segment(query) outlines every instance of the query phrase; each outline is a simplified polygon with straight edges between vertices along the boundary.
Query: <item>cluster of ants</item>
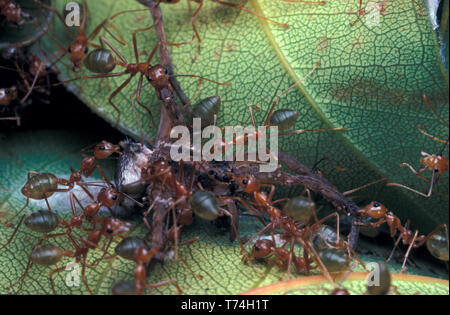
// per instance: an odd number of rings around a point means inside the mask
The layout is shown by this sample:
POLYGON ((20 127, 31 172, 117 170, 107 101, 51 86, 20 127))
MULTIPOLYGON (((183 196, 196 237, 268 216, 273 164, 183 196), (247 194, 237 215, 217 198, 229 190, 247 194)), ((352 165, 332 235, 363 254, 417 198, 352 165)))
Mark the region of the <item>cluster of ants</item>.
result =
MULTIPOLYGON (((376 200, 350 214, 344 207, 336 206, 337 211, 318 219, 315 200, 311 197, 311 190, 323 195, 325 189, 310 187, 279 167, 276 171, 266 174, 256 173, 253 163, 172 161, 169 152, 172 145, 167 139, 160 139, 151 150, 146 144, 142 135, 141 142, 123 141, 117 146, 104 140, 93 147, 93 156, 85 156, 78 171, 72 168, 69 179, 59 178, 53 174, 30 171, 26 183, 21 191, 26 198, 25 206, 3 224, 7 227, 16 226, 8 241, 0 247, 0 251, 11 243, 23 222, 29 230, 43 235, 32 249, 24 274, 7 288, 12 289, 18 284, 20 289, 32 264, 54 266, 64 257, 70 257, 82 264, 81 278, 88 292, 92 293, 85 276, 86 268, 96 267, 100 261, 121 258, 134 261, 134 281, 117 281, 111 291, 115 294, 142 294, 147 290, 171 284, 182 294, 181 288, 174 279, 155 283, 148 283, 147 264, 154 259, 158 260, 173 252, 198 280, 203 277, 194 273, 178 251, 179 246, 194 243, 198 238, 179 242, 183 227, 191 225, 195 217, 210 221, 223 221, 230 226, 230 238, 239 242, 243 262, 260 273, 252 261, 262 260, 275 265, 290 278, 292 266, 298 274, 309 274, 317 269, 334 285, 334 294, 345 294, 330 274, 348 269, 352 260, 366 268, 351 244, 340 235, 340 213, 351 215, 357 219, 354 225, 376 228, 386 223, 393 239, 399 234, 395 247, 401 241, 408 247, 402 266, 403 272, 411 250, 425 244, 432 255, 438 259, 448 261, 449 240, 447 226, 443 223, 426 236, 410 228, 410 221, 402 224, 401 219, 376 200), (140 215, 149 233, 143 238, 128 235, 133 227, 117 214, 120 207, 140 215), (49 198, 54 194, 67 194, 72 212, 71 220, 60 219, 50 205, 49 198), (239 219, 241 215, 254 217, 263 227, 244 243, 239 234, 239 219), (289 186, 303 185, 305 189, 298 197, 274 200, 275 184, 289 186), (98 160, 109 158, 114 154, 118 155, 117 171, 113 184, 101 167, 98 160), (16 223, 11 223, 27 208, 30 199, 45 200, 48 209, 23 215, 16 223), (83 204, 73 191, 76 185, 92 200, 87 204, 83 204), (71 248, 62 248, 50 242, 54 238, 67 238, 71 248), (88 252, 100 251, 103 255, 91 264, 87 260, 88 252), (86 181, 97 169, 102 180, 86 181), (102 207, 108 208, 111 216, 102 216, 99 212, 102 207), (335 228, 324 224, 331 219, 336 219, 335 228), (97 194, 92 193, 92 187, 101 187, 97 194), (111 244, 119 243, 111 254, 111 244)), ((1 68, 19 73, 25 87, 25 95, 19 100, 18 86, 0 89, 0 105, 7 106, 16 101, 24 103, 58 63, 78 74, 83 67, 93 73, 54 84, 63 84, 79 80, 127 76, 126 80, 110 94, 108 101, 118 113, 116 127, 120 121, 120 109, 112 100, 139 74, 139 79, 134 97, 137 103, 147 111, 153 121, 151 112, 140 99, 145 77, 154 88, 159 99, 165 103, 167 94, 173 98, 175 75, 164 65, 151 63, 160 45, 180 46, 184 43, 160 42, 153 48, 145 62, 140 62, 136 37, 138 33, 150 30, 154 25, 134 31, 132 35, 135 63, 129 63, 111 41, 99 33, 104 30, 121 45, 128 44, 112 22, 119 15, 148 10, 123 10, 105 19, 87 35, 87 2, 82 0, 83 21, 74 31, 64 23, 64 15, 52 7, 35 0, 45 10, 49 10, 62 23, 73 40, 66 48, 37 20, 32 21, 60 48, 52 57, 44 53, 46 61, 34 55, 26 61, 28 72, 14 59, 15 68, 1 68), (121 72, 111 73, 117 67, 124 68, 121 72), (99 45, 93 42, 98 35, 99 45)), ((386 184, 403 188, 429 198, 440 175, 449 171, 448 159, 441 154, 449 142, 430 135, 419 126, 419 132, 435 141, 443 143, 444 147, 439 154, 422 153, 423 168, 417 170, 405 163, 417 176, 431 183, 427 194, 397 183, 386 184), (428 170, 432 173, 431 180, 420 174, 428 170)), ((298 111, 286 108, 274 110, 280 98, 312 73, 321 63, 317 63, 307 75, 278 96, 273 103, 264 121, 264 127, 276 126, 283 131, 280 135, 346 130, 344 128, 290 130, 299 115, 298 111)), ((215 124, 221 98, 214 96, 193 105, 190 115, 215 124)), ((31 19, 14 1, 0 1, 1 13, 8 22, 20 24, 23 19, 31 19)), ((200 55, 201 38, 194 23, 203 5, 203 0, 192 0, 199 5, 190 18, 200 55)), ((245 11, 267 21, 285 27, 289 26, 267 18, 236 4, 217 0, 211 1, 245 11)), ((57 293, 52 277, 66 267, 56 267, 50 271, 49 277, 53 293, 57 293)), ((326 5, 326 1, 302 1, 280 0, 286 2, 307 3, 311 5, 326 5)), ((199 85, 204 81, 227 85, 196 75, 182 75, 199 78, 199 85)), ((321 184, 330 186, 320 173, 314 173, 321 184)), ((350 23, 352 27, 364 13, 361 0, 357 20, 350 23)), ((371 294, 387 294, 389 287, 371 294)), ((154 3, 176 3, 180 1, 161 0, 154 3)), ((428 99, 424 97, 425 103, 436 114, 428 99)), ((188 101, 179 110, 187 109, 192 102, 188 101)), ((254 128, 256 123, 250 106, 250 113, 254 128)), ((21 121, 17 115, 5 119, 21 121)), ((351 193, 366 187, 371 183, 355 189, 351 193)), ((222 149, 228 148, 224 141, 222 149)))

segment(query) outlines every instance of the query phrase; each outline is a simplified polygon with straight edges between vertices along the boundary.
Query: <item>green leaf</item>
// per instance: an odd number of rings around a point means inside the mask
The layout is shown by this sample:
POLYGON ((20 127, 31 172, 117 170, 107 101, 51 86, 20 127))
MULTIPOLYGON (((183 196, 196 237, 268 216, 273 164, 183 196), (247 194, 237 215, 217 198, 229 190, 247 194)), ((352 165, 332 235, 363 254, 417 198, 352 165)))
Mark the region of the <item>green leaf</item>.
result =
MULTIPOLYGON (((289 3, 271 0, 247 1, 246 7, 277 21, 290 24, 289 30, 264 21, 248 13, 206 1, 196 21, 202 41, 200 56, 195 63, 190 62, 196 56, 197 42, 171 48, 175 74, 195 74, 223 82, 230 82, 232 86, 220 86, 204 81, 199 99, 218 94, 222 100, 222 108, 219 114, 218 125, 251 125, 248 106, 261 105, 262 111, 256 114, 257 122, 261 123, 275 97, 311 70, 318 60, 321 66, 299 86, 282 97, 276 108, 296 109, 301 113, 294 128, 317 128, 346 127, 347 131, 313 133, 285 136, 280 142, 280 149, 293 154, 303 163, 310 166, 323 157, 327 157, 346 170, 340 173, 325 163, 320 166, 327 176, 342 192, 384 177, 426 193, 430 185, 399 164, 407 163, 420 168, 420 152, 437 153, 443 146, 419 133, 417 126, 422 125, 426 131, 442 139, 448 138, 448 128, 437 119, 423 101, 422 95, 426 93, 432 105, 443 118, 448 117, 448 79, 445 75, 439 56, 439 44, 425 8, 423 15, 416 1, 404 0, 386 2, 378 24, 372 27, 367 24, 365 15, 352 27, 348 24, 355 19, 360 1, 329 1, 322 6, 289 3)), ((376 198, 404 220, 411 219, 414 227, 425 233, 442 223, 448 223, 448 197, 448 173, 442 175, 431 198, 425 198, 400 188, 379 186, 358 193, 365 196, 363 203, 376 198)), ((107 90, 105 81, 99 89, 99 79, 79 81, 70 85, 71 90, 98 114, 114 125, 118 115, 106 99, 127 77, 109 79, 112 90, 107 90)), ((188 12, 186 0, 174 5, 161 4, 169 42, 187 42, 193 37, 193 30, 186 18, 188 12)), ((131 38, 133 30, 151 25, 150 13, 125 13, 113 21, 128 41, 126 48, 117 43, 106 33, 101 33, 111 40, 129 62, 135 62, 131 38)), ((139 138, 139 129, 130 99, 137 86, 137 77, 113 99, 121 111, 120 130, 135 138, 139 138)), ((144 8, 134 1, 120 2, 109 0, 89 1, 90 18, 88 25, 90 31, 104 18, 122 10, 144 8)), ((140 59, 144 60, 156 43, 155 32, 151 30, 137 34, 140 59)), ((144 87, 141 99, 159 121, 160 102, 149 84, 144 87)), ((138 105, 137 114, 146 136, 151 139, 155 137, 156 128, 151 129, 149 115, 138 105)), ((194 97, 198 87, 197 80, 192 78, 178 78, 188 97, 194 97)), ((61 42, 67 44, 70 38, 57 20, 56 35, 61 42)), ((63 78, 76 77, 66 67, 60 66, 63 78)), ((45 38, 47 51, 57 51, 53 41, 45 38)), ((60 10, 66 1, 59 0, 56 7, 60 10)), ((443 153, 448 157, 448 146, 443 153)), ((156 55, 153 65, 158 62, 156 55)), ((431 177, 427 170, 424 175, 431 177)))

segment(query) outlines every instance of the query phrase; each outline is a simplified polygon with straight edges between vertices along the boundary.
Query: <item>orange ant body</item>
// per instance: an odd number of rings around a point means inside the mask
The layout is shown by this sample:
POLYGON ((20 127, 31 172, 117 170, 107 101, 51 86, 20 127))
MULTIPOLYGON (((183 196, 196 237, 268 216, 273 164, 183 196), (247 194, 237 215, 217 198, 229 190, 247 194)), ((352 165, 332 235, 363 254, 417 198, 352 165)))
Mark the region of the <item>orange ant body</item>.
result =
MULTIPOLYGON (((8 106, 14 101, 18 98, 18 90, 16 85, 13 86, 9 88, 0 88, 0 106, 6 108, 4 107, 8 106)), ((16 117, 0 117, 0 120, 16 120, 18 126, 20 126, 20 117, 19 117, 16 112, 16 117)))
MULTIPOLYGON (((432 139, 433 140, 444 144, 444 145, 439 154, 430 154, 422 151, 420 155, 424 156, 420 159, 420 163, 424 166, 416 171, 412 166, 407 163, 402 163, 399 167, 407 167, 417 176, 426 181, 430 181, 430 186, 427 194, 421 192, 401 184, 395 183, 388 183, 387 186, 395 186, 403 188, 411 191, 424 197, 428 198, 432 195, 433 186, 439 179, 442 174, 450 171, 449 163, 448 159, 442 155, 442 153, 449 142, 449 140, 445 141, 429 134, 423 130, 422 126, 418 126, 419 131, 424 135, 432 139), (431 181, 420 174, 425 171, 429 170, 432 174, 431 181)), ((448 128, 449 124, 439 116, 435 110, 430 104, 427 97, 424 95, 424 100, 426 104, 439 119, 440 119, 448 128)), ((448 198, 448 195, 444 197, 448 198)))
POLYGON ((31 17, 31 15, 23 11, 20 6, 15 2, 17 1, 9 0, 0 0, 0 14, 3 15, 6 19, 6 21, 14 23, 19 26, 25 23, 25 20, 29 20, 31 17))
MULTIPOLYGON (((394 249, 398 244, 401 239, 404 245, 409 245, 402 267, 402 272, 404 272, 407 259, 412 248, 418 248, 424 244, 435 234, 443 228, 444 228, 446 233, 447 251, 448 252, 449 245, 448 234, 448 229, 446 224, 442 224, 438 226, 431 232, 427 235, 419 235, 417 230, 413 231, 409 229, 410 221, 408 220, 405 226, 402 225, 400 219, 391 212, 386 210, 388 209, 379 202, 373 201, 364 208, 359 211, 359 214, 375 219, 379 221, 372 223, 358 223, 361 225, 367 225, 373 227, 377 227, 383 223, 387 223, 389 227, 391 237, 394 238, 398 230, 400 233, 399 238, 396 242, 394 249)), ((445 247, 440 250, 445 250, 445 247)))

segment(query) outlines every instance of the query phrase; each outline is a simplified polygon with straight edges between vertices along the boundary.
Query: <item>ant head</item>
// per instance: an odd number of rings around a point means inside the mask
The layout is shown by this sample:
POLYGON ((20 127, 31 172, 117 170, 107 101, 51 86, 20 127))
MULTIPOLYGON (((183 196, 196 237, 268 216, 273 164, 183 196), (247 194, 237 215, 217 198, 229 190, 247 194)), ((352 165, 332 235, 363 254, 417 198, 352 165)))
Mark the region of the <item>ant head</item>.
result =
POLYGON ((46 74, 46 67, 45 62, 35 55, 32 55, 32 56, 29 62, 29 73, 34 76, 38 75, 39 72, 39 76, 42 76, 46 74))
POLYGON ((256 258, 264 258, 270 255, 273 247, 273 242, 270 240, 265 239, 261 239, 256 241, 252 248, 252 256, 256 258))
POLYGON ((21 24, 20 22, 22 15, 22 11, 20 7, 13 1, 7 1, 5 5, 2 9, 3 12, 6 17, 7 21, 16 23, 21 24))
POLYGON ((437 175, 440 175, 446 171, 449 171, 449 162, 447 158, 439 154, 427 155, 421 154, 425 156, 421 159, 421 164, 425 165, 429 170, 433 172, 437 175))
POLYGON ((235 179, 238 183, 243 189, 246 193, 252 193, 257 191, 260 189, 260 185, 256 178, 252 175, 242 175, 235 178, 235 179))
POLYGON ((114 145, 111 143, 106 141, 102 141, 96 145, 94 149, 94 154, 95 158, 99 159, 103 159, 107 158, 114 153, 116 153, 120 154, 120 146, 118 145, 114 145))
POLYGON ((373 201, 365 207, 363 209, 359 210, 359 213, 363 214, 375 219, 379 219, 385 217, 387 212, 387 211, 386 207, 382 204, 376 201, 373 201))
POLYGON ((9 88, 1 88, 0 91, 0 105, 9 105, 11 101, 12 101, 18 97, 17 88, 16 86, 13 86, 9 88))
POLYGON ((156 65, 151 67, 147 70, 146 75, 147 79, 153 87, 157 89, 161 89, 167 87, 169 84, 169 78, 167 69, 165 68, 161 65, 156 65))
POLYGON ((130 232, 131 230, 131 224, 127 222, 125 222, 119 219, 110 217, 106 217, 103 226, 103 230, 105 234, 112 237, 113 236, 125 234, 130 232))
POLYGON ((79 69, 81 72, 81 64, 84 60, 88 54, 89 50, 87 46, 84 42, 76 41, 70 45, 68 49, 68 53, 70 54, 70 62, 71 60, 73 70, 79 69))
POLYGON ((110 188, 102 188, 98 195, 98 201, 107 207, 111 207, 115 205, 119 202, 120 198, 120 194, 116 189, 110 187, 110 188))

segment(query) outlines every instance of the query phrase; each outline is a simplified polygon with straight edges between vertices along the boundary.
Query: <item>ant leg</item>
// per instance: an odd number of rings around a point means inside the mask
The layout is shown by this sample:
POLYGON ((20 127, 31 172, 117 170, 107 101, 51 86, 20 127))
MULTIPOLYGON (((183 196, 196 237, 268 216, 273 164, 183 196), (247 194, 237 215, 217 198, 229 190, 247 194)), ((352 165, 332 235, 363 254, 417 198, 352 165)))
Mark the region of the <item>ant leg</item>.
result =
POLYGON ((449 143, 448 142, 448 140, 446 141, 443 140, 431 135, 432 134, 429 134, 423 130, 422 126, 419 125, 418 128, 421 133, 426 136, 434 140, 435 141, 445 144, 449 143))
POLYGON ((41 64, 38 70, 35 75, 34 79, 31 86, 29 86, 29 89, 26 95, 20 100, 20 104, 24 104, 24 103, 28 98, 32 92, 33 88, 34 88, 38 78, 43 66, 43 64, 41 64))
POLYGON ((449 123, 443 119, 431 105, 428 100, 427 96, 425 95, 423 95, 424 100, 426 104, 439 120, 444 123, 447 127, 449 127, 449 123))
MULTIPOLYGON (((242 243, 242 241, 240 238, 238 230, 235 223, 233 215, 231 213, 224 209, 220 209, 222 213, 230 218, 230 222, 237 238, 241 249, 241 253, 245 252, 245 247, 242 243)), ((265 278, 264 274, 263 274, 259 271, 256 268, 250 261, 247 261, 251 267, 261 278, 265 278)), ((274 225, 271 224, 267 225, 269 226, 269 227, 274 225)), ((249 242, 248 240, 247 245, 249 242)))
MULTIPOLYGON (((47 5, 44 3, 38 0, 34 0, 34 2, 38 4, 42 7, 53 12, 57 17, 63 25, 66 30, 70 35, 74 40, 75 36, 72 32, 70 28, 66 25, 64 17, 63 17, 59 11, 52 7, 47 5)), ((37 21, 36 21, 36 22, 40 23, 37 21)))
POLYGON ((257 17, 261 19, 278 25, 284 28, 289 28, 289 25, 287 24, 281 23, 266 17, 262 15, 248 9, 240 5, 233 3, 223 1, 219 0, 212 0, 210 1, 218 3, 222 5, 231 7, 244 11, 257 17))
POLYGON ((19 281, 20 283, 19 289, 15 292, 17 294, 22 289, 23 283, 28 272, 31 268, 33 266, 33 262, 31 260, 31 253, 30 253, 25 271, 24 272, 20 277, 6 288, 7 290, 11 290, 13 286, 15 286, 19 281))
POLYGON ((402 238, 402 235, 400 234, 394 245, 394 247, 391 252, 389 256, 386 260, 386 262, 389 262, 392 258, 402 238))
POLYGON ((365 11, 366 10, 362 9, 362 0, 358 1, 360 2, 358 12, 357 18, 352 22, 350 22, 350 26, 353 26, 360 18, 364 13, 365 15, 365 11))
MULTIPOLYGON (((195 273, 193 271, 181 255, 177 251, 177 255, 185 266, 186 266, 190 273, 196 278, 200 280, 203 279, 203 276, 195 273)), ((199 238, 197 237, 193 239, 193 241, 197 241, 199 238)))
MULTIPOLYGON (((200 52, 201 46, 202 41, 197 29, 195 22, 195 21, 203 7, 203 0, 192 0, 195 2, 199 5, 194 13, 191 17, 191 23, 194 33, 194 35, 197 39, 198 43, 197 48, 197 52, 195 56, 192 60, 192 62, 195 62, 198 58, 200 56, 200 52)), ((190 0, 189 3, 190 4, 190 0)), ((190 9, 190 5, 189 6, 190 9)))
POLYGON ((140 98, 142 87, 143 79, 143 75, 141 74, 138 84, 137 88, 136 101, 139 104, 150 116, 152 124, 151 128, 154 128, 155 124, 154 118, 152 113, 150 109, 145 106, 141 101, 140 98))
POLYGON ((52 292, 55 296, 57 294, 56 291, 54 283, 53 276, 54 274, 65 270, 66 268, 66 266, 62 266, 64 267, 59 267, 52 270, 51 271, 49 275, 50 282, 52 290, 52 292))
POLYGON ((27 215, 23 215, 16 227, 14 231, 11 235, 11 236, 8 240, 4 245, 0 246, 0 251, 4 248, 8 246, 15 236, 19 228, 23 222, 26 216, 27 215))
POLYGON ((330 158, 326 157, 323 157, 313 165, 312 170, 317 170, 317 166, 324 161, 326 161, 335 169, 340 172, 344 172, 345 170, 345 168, 340 167, 333 162, 330 158))
POLYGON ((56 86, 72 82, 79 80, 94 79, 100 78, 119 77, 123 75, 128 74, 126 71, 123 71, 123 72, 108 74, 91 75, 87 75, 76 77, 75 78, 59 82, 52 84, 52 86, 56 86))
POLYGON ((441 229, 444 228, 446 233, 447 241, 447 246, 449 246, 448 232, 448 228, 446 224, 442 224, 438 226, 431 232, 416 244, 413 246, 416 248, 422 246, 430 237, 441 229))
POLYGON ((379 221, 372 223, 356 222, 355 221, 355 225, 362 226, 364 226, 376 228, 383 224, 384 223, 388 222, 387 221, 386 219, 380 219, 379 221))
POLYGON ((353 189, 345 192, 342 194, 345 196, 349 195, 360 190, 368 187, 383 181, 387 181, 388 180, 387 178, 383 178, 369 183, 367 184, 353 189))
POLYGON ((333 286, 334 287, 336 287, 336 285, 328 270, 321 260, 319 255, 312 245, 311 245, 309 241, 304 241, 300 238, 296 239, 302 244, 304 248, 307 248, 312 252, 313 256, 312 256, 316 263, 318 265, 322 272, 325 276, 330 282, 333 286))
POLYGON ((414 245, 414 243, 418 235, 418 230, 416 230, 413 238, 411 242, 405 255, 404 260, 402 266, 401 273, 403 273, 405 272, 405 268, 408 256, 409 256, 410 252, 414 245))
POLYGON ((18 211, 15 215, 6 221, 4 223, 5 226, 8 226, 10 224, 11 220, 13 220, 15 218, 28 206, 29 202, 29 198, 27 198, 26 203, 23 208, 18 211))
POLYGON ((246 201, 244 200, 240 197, 222 197, 218 196, 219 200, 225 200, 230 199, 238 201, 244 205, 246 207, 253 212, 257 214, 261 214, 261 212, 257 209, 252 206, 246 201))
POLYGON ((302 81, 309 77, 316 69, 316 68, 320 66, 320 61, 318 61, 311 70, 306 75, 289 87, 284 91, 276 97, 268 113, 264 122, 265 127, 266 126, 269 125, 269 121, 272 113, 276 105, 282 96, 284 95, 292 89, 299 85, 302 81))
POLYGON ((135 75, 130 75, 128 79, 121 84, 109 97, 108 100, 109 102, 114 108, 118 113, 118 117, 116 121, 115 128, 117 128, 120 122, 120 115, 121 111, 120 110, 112 101, 112 100, 124 87, 128 85, 131 80, 134 76, 135 75))
POLYGON ((287 280, 289 280, 290 274, 291 265, 293 256, 293 252, 295 243, 295 238, 293 235, 291 238, 290 244, 291 243, 289 254, 287 269, 286 281, 287 280))
POLYGON ((436 172, 432 172, 432 176, 429 190, 427 194, 425 194, 409 187, 401 184, 395 183, 391 183, 385 184, 388 186, 395 186, 403 188, 413 192, 422 196, 428 198, 431 196, 434 183, 435 173, 436 172))

